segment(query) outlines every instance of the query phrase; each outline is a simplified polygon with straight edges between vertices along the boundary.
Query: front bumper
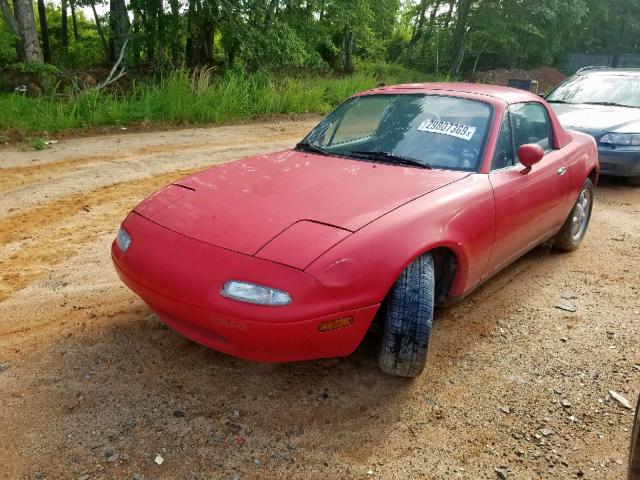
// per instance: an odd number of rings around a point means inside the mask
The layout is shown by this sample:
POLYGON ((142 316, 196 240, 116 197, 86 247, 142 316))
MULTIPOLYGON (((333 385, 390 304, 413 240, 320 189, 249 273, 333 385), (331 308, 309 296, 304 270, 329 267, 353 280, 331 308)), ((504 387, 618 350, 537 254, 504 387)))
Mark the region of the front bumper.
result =
POLYGON ((637 148, 632 149, 621 147, 616 148, 599 146, 598 149, 600 168, 601 166, 600 174, 604 175, 624 177, 635 177, 640 176, 640 152, 637 148))
POLYGON ((379 303, 354 310, 344 311, 328 292, 314 277, 296 269, 210 245, 173 232, 133 213, 124 221, 123 226, 132 237, 132 244, 124 255, 114 242, 112 246, 112 256, 117 273, 126 285, 143 299, 158 315, 163 322, 182 335, 213 349, 250 360, 275 362, 305 360, 350 355, 359 345, 379 307, 379 303), (247 304, 224 298, 219 294, 222 284, 231 278, 269 285, 289 292, 293 299, 292 304, 284 307, 272 307, 247 304), (324 321, 348 316, 354 319, 350 326, 320 333, 317 326, 324 321))

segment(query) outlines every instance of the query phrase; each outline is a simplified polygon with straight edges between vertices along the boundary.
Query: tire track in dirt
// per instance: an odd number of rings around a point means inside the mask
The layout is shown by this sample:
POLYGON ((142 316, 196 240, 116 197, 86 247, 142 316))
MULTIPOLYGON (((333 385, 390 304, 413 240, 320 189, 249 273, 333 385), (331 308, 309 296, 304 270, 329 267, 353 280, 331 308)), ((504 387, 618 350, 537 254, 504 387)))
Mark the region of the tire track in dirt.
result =
POLYGON ((19 214, 0 219, 0 245, 6 246, 18 242, 21 246, 4 257, 0 257, 0 269, 2 273, 0 288, 0 302, 51 270, 57 265, 76 253, 78 247, 112 230, 115 236, 115 228, 137 201, 163 186, 200 169, 178 170, 148 178, 121 183, 88 192, 66 197, 19 214), (78 218, 78 222, 72 222, 71 218, 78 218))
MULTIPOLYGON (((0 478, 129 478, 133 475, 167 478, 216 477, 270 478, 366 478, 370 468, 376 478, 495 478, 496 467, 509 468, 509 478, 578 478, 618 479, 624 476, 630 414, 605 397, 610 387, 631 399, 637 399, 640 358, 637 351, 640 238, 638 215, 640 189, 605 185, 600 187, 588 236, 580 251, 565 255, 536 248, 460 303, 437 312, 426 373, 410 383, 378 373, 375 359, 377 344, 370 337, 356 353, 329 366, 315 361, 271 366, 241 361, 195 345, 163 327, 139 298, 119 283, 110 263, 108 247, 121 220, 136 202, 158 188, 204 166, 205 156, 196 163, 164 157, 162 170, 150 168, 146 158, 110 167, 110 161, 100 161, 108 175, 93 179, 91 170, 80 167, 68 174, 79 177, 81 192, 61 188, 52 195, 35 183, 31 193, 42 200, 0 217, 0 299, 0 361, 10 366, 0 374, 0 478), (569 291, 578 312, 564 313, 553 307, 569 291), (123 167, 145 177, 124 177, 116 172, 123 167), (160 448, 166 461, 161 468, 152 462, 160 448), (4 291, 6 269, 16 276, 4 291), (116 462, 107 462, 107 451, 121 456, 116 462), (559 405, 563 397, 572 401, 571 410, 559 405), (541 427, 554 432, 542 437, 541 427)), ((245 145, 259 137, 244 127, 245 145)), ((88 154, 110 150, 97 146, 85 148, 88 154)), ((0 209, 12 200, 0 198, 0 209)))
MULTIPOLYGON (((79 247, 116 229, 118 224, 137 202, 152 192, 184 176, 214 165, 225 163, 235 158, 288 147, 308 128, 307 122, 297 122, 282 126, 242 126, 232 129, 225 127, 196 132, 200 141, 184 142, 192 136, 188 131, 179 132, 175 137, 156 137, 142 138, 138 135, 123 139, 97 139, 97 145, 102 144, 107 153, 92 155, 74 155, 34 164, 24 162, 38 161, 22 151, 16 156, 24 158, 13 166, 0 170, 0 192, 7 186, 17 188, 18 197, 7 190, 0 197, 0 205, 8 214, 0 218, 0 302, 50 272, 58 265, 74 255, 79 247), (192 154, 186 162, 181 161, 179 155, 192 154), (138 143, 129 150, 125 149, 132 141, 138 143), (33 194, 25 197, 25 185, 33 194), (22 205, 16 205, 15 198, 22 198, 22 205), (255 136, 251 142, 246 141, 249 134, 255 136), (164 156, 155 162, 155 156, 164 156), (123 166, 129 166, 122 175, 123 166), (100 186, 100 180, 109 183, 100 186)), ((83 152, 70 142, 65 148, 76 153, 83 152)))
MULTIPOLYGON (((212 154, 247 151, 247 144, 232 145, 233 141, 225 140, 224 141, 195 143, 154 145, 137 148, 129 153, 115 152, 108 154, 69 157, 55 162, 16 166, 0 170, 0 191, 10 192, 22 186, 44 180, 50 180, 70 175, 74 172, 74 168, 87 165, 106 162, 114 164, 123 163, 145 156, 154 156, 169 153, 183 153, 204 152, 212 154)), ((252 143, 252 147, 271 144, 275 142, 294 138, 290 133, 263 137, 252 143)))

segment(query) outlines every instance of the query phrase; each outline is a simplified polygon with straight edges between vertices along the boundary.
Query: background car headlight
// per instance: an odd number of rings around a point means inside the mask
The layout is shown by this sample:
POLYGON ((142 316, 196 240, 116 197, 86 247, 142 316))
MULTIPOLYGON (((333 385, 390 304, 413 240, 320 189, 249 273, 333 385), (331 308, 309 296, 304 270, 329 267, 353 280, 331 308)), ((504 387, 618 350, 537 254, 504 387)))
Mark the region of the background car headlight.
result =
POLYGON ((262 305, 273 306, 284 306, 291 303, 291 297, 287 292, 280 290, 247 282, 231 280, 225 283, 221 291, 221 295, 228 298, 243 302, 262 305))
POLYGON ((129 234, 121 227, 118 232, 116 239, 116 242, 118 246, 122 252, 126 252, 129 247, 131 243, 131 238, 129 234))
POLYGON ((640 146, 640 134, 634 133, 608 133, 600 138, 600 143, 613 145, 620 146, 640 146))

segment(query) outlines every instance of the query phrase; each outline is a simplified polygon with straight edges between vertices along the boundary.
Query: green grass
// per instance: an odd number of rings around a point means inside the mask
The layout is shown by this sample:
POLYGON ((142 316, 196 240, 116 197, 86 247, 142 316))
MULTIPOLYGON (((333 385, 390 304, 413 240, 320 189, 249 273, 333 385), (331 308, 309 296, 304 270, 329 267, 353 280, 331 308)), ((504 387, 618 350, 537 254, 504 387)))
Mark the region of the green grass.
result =
POLYGON ((69 99, 60 99, 54 96, 27 97, 19 94, 0 94, 0 134, 10 132, 59 132, 67 130, 107 126, 122 126, 134 124, 219 124, 278 114, 326 113, 353 93, 375 86, 382 81, 388 84, 401 82, 430 80, 426 75, 396 67, 387 69, 374 65, 364 72, 341 78, 310 76, 294 78, 260 74, 244 75, 232 73, 219 77, 213 77, 210 70, 205 69, 192 72, 177 71, 159 84, 134 84, 129 92, 117 95, 103 92, 87 91, 69 99))
POLYGON ((38 137, 30 139, 29 144, 36 150, 43 150, 47 148, 47 143, 45 139, 38 137))

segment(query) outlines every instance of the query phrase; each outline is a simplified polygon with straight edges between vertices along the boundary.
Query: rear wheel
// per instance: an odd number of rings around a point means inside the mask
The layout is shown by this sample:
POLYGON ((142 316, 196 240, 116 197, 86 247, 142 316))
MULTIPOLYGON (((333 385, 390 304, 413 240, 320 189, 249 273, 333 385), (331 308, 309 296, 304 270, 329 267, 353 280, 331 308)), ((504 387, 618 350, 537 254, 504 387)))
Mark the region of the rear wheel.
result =
POLYGON ((425 366, 433 316, 435 289, 434 265, 431 254, 425 254, 415 260, 403 271, 394 284, 389 295, 383 335, 380 346, 378 360, 381 370, 389 374, 405 377, 415 377, 420 374, 425 366))
POLYGON ((572 251, 578 249, 586 233, 589 223, 591 215, 593 203, 593 185, 590 179, 586 179, 572 210, 565 222, 553 241, 554 247, 566 251, 572 251))

